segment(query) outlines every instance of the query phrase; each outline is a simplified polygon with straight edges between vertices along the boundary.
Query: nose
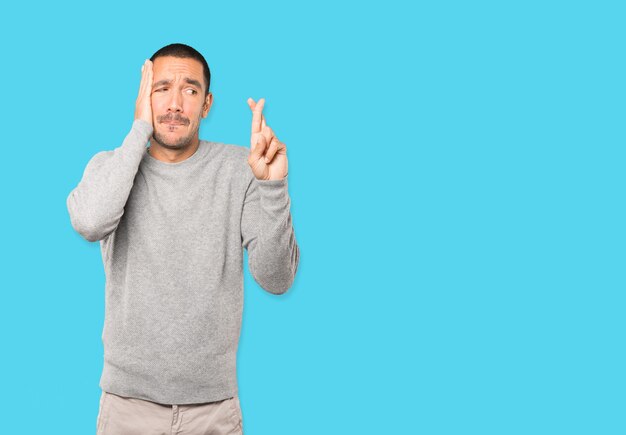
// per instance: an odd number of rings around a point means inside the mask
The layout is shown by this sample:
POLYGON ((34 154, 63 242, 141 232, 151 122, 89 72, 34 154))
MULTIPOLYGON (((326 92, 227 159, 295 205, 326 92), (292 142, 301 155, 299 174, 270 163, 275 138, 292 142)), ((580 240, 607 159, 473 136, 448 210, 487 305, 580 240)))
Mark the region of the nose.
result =
POLYGON ((179 92, 171 92, 171 98, 169 104, 168 111, 177 112, 182 112, 182 97, 179 92))

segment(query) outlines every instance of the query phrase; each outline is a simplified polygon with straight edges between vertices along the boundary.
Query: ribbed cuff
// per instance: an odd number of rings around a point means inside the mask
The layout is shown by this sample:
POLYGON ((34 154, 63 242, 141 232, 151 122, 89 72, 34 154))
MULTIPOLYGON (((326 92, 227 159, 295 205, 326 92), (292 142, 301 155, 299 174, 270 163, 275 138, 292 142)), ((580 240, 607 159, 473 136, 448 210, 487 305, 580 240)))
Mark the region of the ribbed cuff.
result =
POLYGON ((147 122, 147 121, 141 119, 137 119, 133 121, 132 129, 136 130, 147 137, 149 137, 153 132, 153 128, 152 124, 147 122))
POLYGON ((279 213, 289 208, 289 200, 287 175, 283 179, 273 180, 255 180, 258 182, 262 208, 271 214, 279 213))

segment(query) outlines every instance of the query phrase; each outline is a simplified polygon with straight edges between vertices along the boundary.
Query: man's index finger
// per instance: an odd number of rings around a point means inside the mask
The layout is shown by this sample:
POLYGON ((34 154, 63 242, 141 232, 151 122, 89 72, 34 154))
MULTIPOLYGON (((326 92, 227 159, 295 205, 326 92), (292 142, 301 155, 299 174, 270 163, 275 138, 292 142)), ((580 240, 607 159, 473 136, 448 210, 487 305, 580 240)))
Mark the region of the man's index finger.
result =
POLYGON ((255 108, 253 109, 252 126, 252 133, 260 133, 262 125, 262 112, 264 105, 265 101, 262 97, 256 104, 255 108))

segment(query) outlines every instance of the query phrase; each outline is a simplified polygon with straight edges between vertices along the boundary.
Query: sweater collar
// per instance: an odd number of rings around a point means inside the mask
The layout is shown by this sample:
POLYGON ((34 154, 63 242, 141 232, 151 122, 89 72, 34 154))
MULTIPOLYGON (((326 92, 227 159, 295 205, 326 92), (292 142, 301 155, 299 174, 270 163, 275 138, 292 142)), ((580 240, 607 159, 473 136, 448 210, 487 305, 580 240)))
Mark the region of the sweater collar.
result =
POLYGON ((208 142, 200 139, 198 149, 193 154, 183 161, 172 163, 165 162, 157 159, 150 155, 147 147, 144 155, 142 160, 149 166, 155 168, 160 168, 164 169, 173 168, 186 167, 201 159, 203 155, 205 155, 209 146, 208 142))

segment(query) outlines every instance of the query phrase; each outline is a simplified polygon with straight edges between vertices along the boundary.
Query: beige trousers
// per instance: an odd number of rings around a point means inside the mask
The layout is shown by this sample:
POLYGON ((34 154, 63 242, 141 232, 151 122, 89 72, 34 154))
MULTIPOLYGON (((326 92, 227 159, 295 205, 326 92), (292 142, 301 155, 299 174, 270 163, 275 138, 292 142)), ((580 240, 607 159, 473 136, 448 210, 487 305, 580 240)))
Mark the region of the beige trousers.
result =
POLYGON ((220 401, 207 403, 187 405, 165 405, 140 399, 124 397, 103 391, 101 396, 97 421, 97 435, 224 435, 228 434, 243 435, 242 415, 238 396, 220 401))

